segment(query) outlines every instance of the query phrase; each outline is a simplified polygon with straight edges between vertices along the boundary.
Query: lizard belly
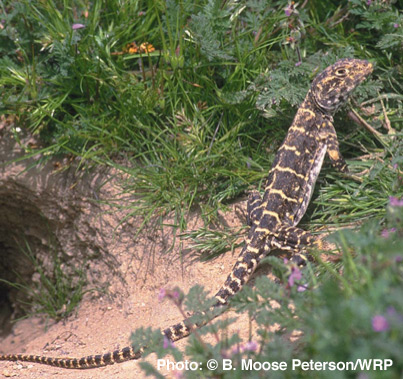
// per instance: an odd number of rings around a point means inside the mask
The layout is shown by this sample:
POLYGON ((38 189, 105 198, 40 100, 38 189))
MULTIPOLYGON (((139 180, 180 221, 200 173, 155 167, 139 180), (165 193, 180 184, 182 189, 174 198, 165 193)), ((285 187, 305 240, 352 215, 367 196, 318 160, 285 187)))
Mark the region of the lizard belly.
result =
POLYGON ((313 159, 313 163, 309 172, 309 180, 306 180, 305 187, 302 191, 303 195, 303 200, 301 204, 297 210, 294 217, 293 224, 295 226, 299 223, 305 213, 313 193, 314 188, 322 166, 327 149, 327 145, 325 143, 321 143, 313 159))

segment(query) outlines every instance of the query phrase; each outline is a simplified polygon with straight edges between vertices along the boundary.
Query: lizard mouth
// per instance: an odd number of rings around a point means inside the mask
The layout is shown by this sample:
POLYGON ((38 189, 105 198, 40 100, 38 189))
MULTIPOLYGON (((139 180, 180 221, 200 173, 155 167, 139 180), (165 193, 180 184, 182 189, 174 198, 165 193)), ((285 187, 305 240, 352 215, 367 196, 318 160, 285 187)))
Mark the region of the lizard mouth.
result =
POLYGON ((366 79, 373 71, 374 67, 372 63, 367 61, 362 61, 362 73, 360 76, 360 82, 366 79))

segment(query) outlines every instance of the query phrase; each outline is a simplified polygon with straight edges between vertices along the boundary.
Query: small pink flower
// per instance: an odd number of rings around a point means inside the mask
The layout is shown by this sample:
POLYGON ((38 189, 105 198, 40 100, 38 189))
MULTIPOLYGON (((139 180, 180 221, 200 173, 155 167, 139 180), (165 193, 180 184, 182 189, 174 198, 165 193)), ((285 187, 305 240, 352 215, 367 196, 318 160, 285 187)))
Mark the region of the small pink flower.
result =
POLYGON ((387 315, 390 316, 395 316, 397 314, 396 310, 393 306, 389 306, 386 311, 387 315))
POLYGON ((402 324, 403 322, 403 315, 397 312, 394 306, 389 306, 386 311, 387 317, 388 315, 388 320, 393 324, 402 324))
POLYGON ((163 288, 161 288, 159 293, 158 296, 158 300, 161 301, 165 298, 166 294, 166 290, 163 288))
POLYGON ((175 298, 173 299, 178 300, 180 296, 179 292, 177 291, 173 291, 172 294, 172 298, 175 298))
POLYGON ((398 23, 394 23, 393 26, 394 28, 398 28, 399 26, 399 24, 398 23))
POLYGON ((245 343, 242 348, 243 351, 257 351, 258 347, 258 344, 254 341, 249 341, 245 343))
POLYGON ((174 343, 164 335, 164 337, 163 348, 166 349, 170 347, 175 348, 174 343))
POLYGON ((284 10, 286 16, 289 17, 290 17, 290 15, 294 12, 295 8, 294 2, 291 2, 284 10))
POLYGON ((372 327, 375 332, 380 332, 385 331, 389 329, 389 324, 387 320, 384 316, 380 315, 375 315, 372 319, 372 327))
POLYGON ((85 28, 85 25, 77 23, 78 24, 73 24, 72 27, 73 30, 82 29, 80 28, 85 28))
POLYGON ((396 228, 389 228, 391 229, 386 229, 382 230, 381 235, 384 238, 389 238, 390 234, 396 232, 396 228))
POLYGON ((297 67, 301 65, 302 63, 302 61, 298 61, 300 62, 295 63, 296 68, 297 67))
POLYGON ((389 202, 390 206, 395 207, 403 207, 403 198, 401 199, 395 198, 397 197, 390 196, 389 198, 389 202))
POLYGON ((291 273, 288 279, 288 284, 291 288, 294 284, 295 280, 299 280, 303 277, 302 276, 301 272, 298 267, 294 266, 292 266, 291 271, 291 273))
POLYGON ((297 288, 297 292, 303 292, 307 290, 307 287, 306 286, 298 285, 297 288))
POLYGON ((184 378, 184 374, 183 371, 174 371, 174 378, 176 379, 180 379, 184 378))
POLYGON ((179 289, 173 289, 173 290, 161 288, 158 296, 158 300, 161 301, 165 298, 167 298, 173 301, 174 303, 180 305, 183 300, 183 296, 179 289))

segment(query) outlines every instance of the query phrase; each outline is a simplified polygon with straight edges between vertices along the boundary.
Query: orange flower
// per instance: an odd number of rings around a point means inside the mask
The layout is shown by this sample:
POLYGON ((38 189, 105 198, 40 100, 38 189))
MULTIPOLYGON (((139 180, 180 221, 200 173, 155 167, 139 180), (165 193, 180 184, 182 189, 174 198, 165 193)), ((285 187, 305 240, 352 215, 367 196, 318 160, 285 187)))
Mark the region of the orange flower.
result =
POLYGON ((140 52, 143 53, 150 53, 154 51, 155 51, 155 49, 153 45, 147 42, 145 42, 140 45, 140 52))
POLYGON ((134 54, 142 53, 143 54, 151 53, 151 52, 155 51, 155 49, 153 45, 147 42, 142 43, 139 47, 135 42, 130 42, 132 43, 129 43, 123 48, 121 52, 113 52, 112 55, 134 54))
POLYGON ((134 54, 138 53, 139 50, 137 44, 135 42, 131 42, 124 47, 123 52, 123 53, 130 54, 134 54))

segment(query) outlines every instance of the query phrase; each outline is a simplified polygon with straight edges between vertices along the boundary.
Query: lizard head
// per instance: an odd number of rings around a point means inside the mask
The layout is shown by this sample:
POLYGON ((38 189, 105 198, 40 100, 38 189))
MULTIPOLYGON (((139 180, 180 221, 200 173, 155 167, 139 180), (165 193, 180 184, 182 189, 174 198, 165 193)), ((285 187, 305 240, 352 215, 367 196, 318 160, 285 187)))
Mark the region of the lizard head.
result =
POLYGON ((326 113, 332 114, 337 111, 339 107, 343 105, 347 100, 351 92, 364 80, 369 76, 373 69, 373 64, 365 60, 353 59, 342 59, 328 67, 315 78, 311 87, 311 91, 314 101, 321 110, 326 113))

